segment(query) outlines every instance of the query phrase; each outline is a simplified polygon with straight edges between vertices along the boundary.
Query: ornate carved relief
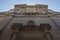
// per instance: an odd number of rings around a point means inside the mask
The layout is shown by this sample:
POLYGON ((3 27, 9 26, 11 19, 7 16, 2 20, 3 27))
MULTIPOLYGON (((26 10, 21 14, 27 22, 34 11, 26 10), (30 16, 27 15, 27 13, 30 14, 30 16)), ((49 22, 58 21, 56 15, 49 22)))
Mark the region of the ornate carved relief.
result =
POLYGON ((10 39, 9 40, 13 39, 13 40, 53 40, 52 34, 50 33, 51 26, 49 24, 41 24, 37 26, 37 25, 35 25, 34 21, 31 20, 29 21, 28 22, 27 25, 22 25, 21 23, 14 23, 12 27, 14 29, 12 30, 12 34, 10 35, 10 39), (17 29, 17 32, 16 32, 16 29, 17 29), (14 32, 13 30, 15 30, 14 32), (35 26, 34 25, 35 25, 35 26), (13 27, 14 26, 14 27, 13 27), (34 26, 34 27, 33 26, 34 26), (42 28, 42 29, 41 28, 42 28), (20 31, 21 30, 21 31, 20 31), (16 32, 16 33, 15 32, 16 32), (15 36, 14 36, 15 35, 15 36), (13 36, 13 37, 12 37, 13 36), (15 38, 14 38, 15 37, 15 38))

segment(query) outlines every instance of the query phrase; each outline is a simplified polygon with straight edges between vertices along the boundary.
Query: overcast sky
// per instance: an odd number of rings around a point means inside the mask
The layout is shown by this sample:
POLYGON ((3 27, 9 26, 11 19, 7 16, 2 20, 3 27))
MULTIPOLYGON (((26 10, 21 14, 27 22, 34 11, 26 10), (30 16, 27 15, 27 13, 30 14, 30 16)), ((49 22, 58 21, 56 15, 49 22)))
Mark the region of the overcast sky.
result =
POLYGON ((7 10, 13 9, 15 4, 26 4, 30 5, 39 4, 44 4, 48 5, 48 8, 53 10, 56 11, 60 12, 60 0, 0 0, 0 12, 9 11, 7 10))

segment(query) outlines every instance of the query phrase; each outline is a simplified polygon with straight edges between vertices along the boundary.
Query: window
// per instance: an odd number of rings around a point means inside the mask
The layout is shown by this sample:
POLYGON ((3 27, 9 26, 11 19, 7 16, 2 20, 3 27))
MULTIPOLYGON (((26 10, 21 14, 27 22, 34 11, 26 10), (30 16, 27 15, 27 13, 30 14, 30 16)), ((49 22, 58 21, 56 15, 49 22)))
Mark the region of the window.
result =
POLYGON ((35 22, 31 20, 29 21, 28 21, 27 25, 30 26, 34 26, 35 24, 35 22))

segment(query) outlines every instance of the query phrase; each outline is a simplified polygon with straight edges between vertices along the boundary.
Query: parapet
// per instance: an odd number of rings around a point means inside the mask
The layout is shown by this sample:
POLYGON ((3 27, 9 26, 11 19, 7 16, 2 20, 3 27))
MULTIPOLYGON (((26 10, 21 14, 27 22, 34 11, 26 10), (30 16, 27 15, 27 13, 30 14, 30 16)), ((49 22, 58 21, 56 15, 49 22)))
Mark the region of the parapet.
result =
POLYGON ((41 8, 43 8, 48 9, 48 5, 39 4, 33 5, 21 4, 17 4, 16 6, 15 4, 15 9, 25 8, 30 7, 41 8))

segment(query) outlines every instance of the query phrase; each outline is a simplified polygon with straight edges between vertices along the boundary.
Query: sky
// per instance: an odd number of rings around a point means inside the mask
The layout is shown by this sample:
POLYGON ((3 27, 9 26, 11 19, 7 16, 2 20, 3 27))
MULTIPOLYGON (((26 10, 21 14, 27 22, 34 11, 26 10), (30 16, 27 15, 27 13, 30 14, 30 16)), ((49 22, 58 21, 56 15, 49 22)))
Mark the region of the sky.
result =
POLYGON ((14 9, 14 5, 17 4, 25 4, 32 5, 39 4, 43 4, 48 5, 48 9, 52 9, 54 11, 60 12, 60 0, 0 0, 0 12, 4 12, 10 10, 10 9, 14 9))

